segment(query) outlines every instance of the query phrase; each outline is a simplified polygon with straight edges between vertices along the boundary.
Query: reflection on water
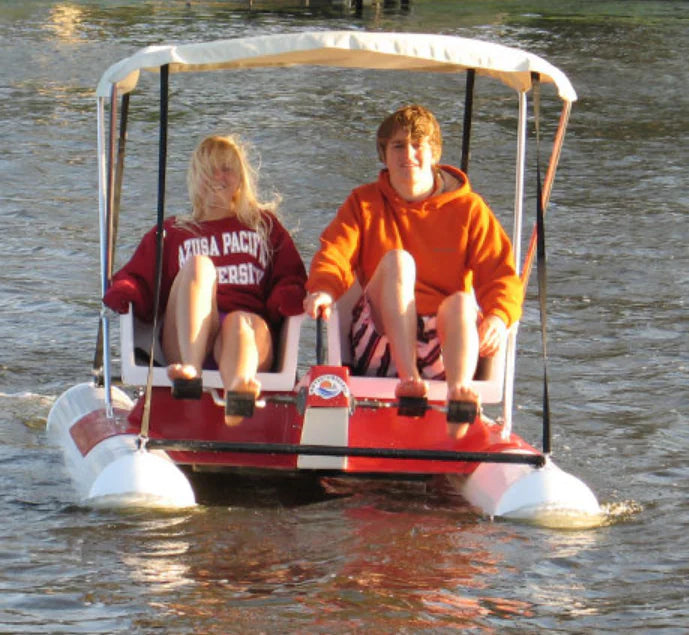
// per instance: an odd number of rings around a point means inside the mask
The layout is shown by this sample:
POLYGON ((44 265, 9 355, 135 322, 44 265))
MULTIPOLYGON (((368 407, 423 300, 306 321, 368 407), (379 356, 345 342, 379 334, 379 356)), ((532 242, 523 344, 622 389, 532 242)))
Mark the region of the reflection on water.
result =
POLYGON ((50 10, 49 20, 44 27, 54 32, 57 37, 66 42, 77 42, 81 37, 79 30, 82 20, 83 10, 71 4, 58 4, 50 10))
POLYGON ((254 628, 267 625, 270 615, 282 620, 295 611, 311 628, 347 633, 362 627, 363 623, 378 624, 390 633, 410 628, 454 628, 472 625, 480 616, 497 615, 507 618, 531 615, 531 603, 502 597, 491 589, 491 580, 505 564, 492 542, 508 544, 514 539, 501 525, 474 525, 468 516, 457 515, 454 530, 449 530, 445 512, 427 506, 413 485, 405 504, 394 496, 404 491, 403 485, 379 500, 365 500, 359 495, 338 504, 326 503, 289 510, 279 508, 263 512, 270 522, 251 508, 234 508, 224 512, 212 507, 179 521, 138 522, 125 536, 123 526, 109 528, 108 533, 135 588, 140 588, 150 608, 191 621, 219 620, 216 633, 234 623, 249 626, 246 608, 252 606, 254 628), (221 513, 225 518, 224 531, 212 534, 202 530, 206 522, 215 526, 221 513), (398 510, 381 509, 377 502, 389 507, 390 501, 398 510), (381 617, 370 621, 371 612, 381 617))

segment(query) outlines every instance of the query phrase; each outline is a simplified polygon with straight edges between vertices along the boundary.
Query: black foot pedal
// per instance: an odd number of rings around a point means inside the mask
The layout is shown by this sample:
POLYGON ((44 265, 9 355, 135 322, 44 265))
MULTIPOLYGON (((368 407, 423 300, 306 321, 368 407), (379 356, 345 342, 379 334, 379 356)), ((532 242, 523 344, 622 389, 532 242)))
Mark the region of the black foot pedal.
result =
POLYGON ((203 389, 202 380, 201 376, 196 378, 190 379, 178 378, 173 380, 172 387, 172 396, 176 399, 192 399, 197 400, 201 398, 203 389))
POLYGON ((460 401, 452 400, 448 402, 447 411, 447 421, 451 423, 473 423, 478 415, 479 410, 477 402, 467 401, 460 401))
POLYGON ((234 416, 249 417, 253 416, 256 397, 253 392, 241 391, 226 391, 225 398, 225 416, 234 416))
POLYGON ((420 417, 424 416, 428 407, 428 402, 426 397, 398 397, 398 415, 408 417, 420 417))

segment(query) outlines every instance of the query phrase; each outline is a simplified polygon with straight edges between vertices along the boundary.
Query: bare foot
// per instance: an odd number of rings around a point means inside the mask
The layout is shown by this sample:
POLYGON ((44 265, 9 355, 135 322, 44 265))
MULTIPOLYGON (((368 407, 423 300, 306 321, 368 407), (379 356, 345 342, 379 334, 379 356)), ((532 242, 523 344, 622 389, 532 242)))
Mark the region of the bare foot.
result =
POLYGON ((407 380, 400 380, 395 389, 395 396, 398 398, 402 397, 423 398, 427 396, 428 390, 428 383, 421 379, 409 379, 407 380))
MULTIPOLYGON (((452 388, 448 387, 448 401, 460 401, 476 403, 477 408, 477 412, 480 411, 479 394, 474 390, 467 386, 456 386, 452 388)), ((462 439, 467 433, 470 423, 465 423, 447 422, 447 431, 449 436, 455 439, 462 439)))
MULTIPOLYGON (((231 391, 252 393, 255 400, 259 396, 261 387, 259 382, 255 378, 245 379, 239 378, 233 382, 232 386, 228 389, 231 391)), ((225 424, 228 426, 236 426, 245 418, 240 415, 225 415, 225 424)))
POLYGON ((448 401, 467 401, 474 402, 478 404, 479 400, 479 395, 474 389, 468 386, 456 386, 452 387, 448 387, 448 401))
POLYGON ((447 432, 448 436, 454 439, 459 440, 465 437, 467 433, 470 424, 466 423, 461 423, 447 422, 447 432))
POLYGON ((200 375, 200 371, 190 364, 184 364, 176 363, 168 366, 167 373, 170 380, 181 379, 195 379, 200 375))

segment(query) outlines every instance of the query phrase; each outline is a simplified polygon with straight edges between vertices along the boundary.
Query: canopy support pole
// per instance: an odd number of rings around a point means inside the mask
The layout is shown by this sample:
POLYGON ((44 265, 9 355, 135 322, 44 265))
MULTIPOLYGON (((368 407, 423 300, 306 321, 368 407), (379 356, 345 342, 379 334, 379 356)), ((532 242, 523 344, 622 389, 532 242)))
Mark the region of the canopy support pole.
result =
MULTIPOLYGON (((124 164, 129 95, 122 95, 120 117, 120 128, 117 152, 117 159, 113 182, 112 168, 107 168, 105 200, 106 217, 103 222, 105 251, 103 263, 102 289, 107 290, 111 281, 118 227, 124 164)), ((104 332, 110 330, 104 326, 104 321, 109 324, 108 315, 104 314, 99 320, 99 325, 92 369, 93 380, 96 386, 104 386, 105 382, 104 376, 106 364, 104 364, 104 332)), ((111 105, 112 116, 110 130, 110 137, 114 139, 114 132, 116 115, 116 103, 114 95, 111 105)), ((109 159, 108 165, 113 165, 114 141, 111 140, 108 153, 109 159)), ((99 113, 99 125, 103 113, 99 113)))
MULTIPOLYGON (((554 139, 551 155, 542 188, 542 204, 544 216, 547 210, 557 167, 564 141, 565 133, 571 110, 571 102, 564 101, 557 130, 554 139)), ((535 222, 521 275, 525 295, 534 258, 536 254, 537 232, 537 227, 535 222)))
POLYGON ((111 241, 112 255, 112 263, 114 261, 119 223, 119 217, 121 202, 122 185, 123 181, 125 152, 127 135, 128 114, 129 106, 130 94, 128 93, 122 96, 120 104, 120 129, 118 142, 113 201, 113 212, 111 241))
MULTIPOLYGON (((522 227, 527 135, 528 106, 526 91, 518 92, 519 105, 517 135, 517 148, 515 174, 515 191, 512 242, 514 253, 516 272, 519 276, 520 249, 522 234, 522 227)), ((503 422, 502 435, 503 439, 508 439, 511 434, 512 426, 513 396, 516 362, 516 342, 518 327, 516 322, 508 332, 506 353, 503 410, 503 422)))
POLYGON ((466 78, 465 101, 463 124, 462 151, 461 158, 461 162, 460 166, 465 175, 468 171, 470 151, 471 128, 473 113, 473 101, 475 77, 476 73, 475 69, 468 69, 466 78))
MULTIPOLYGON (((117 87, 113 85, 110 98, 108 137, 106 142, 105 117, 105 99, 98 99, 97 134, 98 138, 99 192, 99 218, 101 265, 101 298, 105 293, 111 281, 113 257, 112 253, 113 215, 115 178, 115 147, 117 112, 117 87)), ((109 319, 105 311, 101 310, 93 372, 95 385, 103 385, 106 417, 113 418, 111 371, 110 366, 110 336, 109 319)))
POLYGON ((169 65, 165 65, 160 68, 160 116, 159 139, 158 193, 156 239, 156 256, 155 289, 153 319, 149 356, 149 364, 143 412, 139 440, 145 443, 149 433, 155 342, 160 304, 163 253, 165 205, 166 171, 168 132, 169 86, 169 65))
POLYGON ((543 427, 543 451, 546 455, 551 453, 551 429, 547 367, 547 341, 546 330, 547 302, 546 294, 547 290, 546 255, 543 192, 541 180, 540 153, 540 76, 534 72, 533 77, 533 94, 536 137, 537 217, 536 223, 537 231, 537 271, 539 306, 541 325, 543 371, 543 409, 542 413, 543 427))

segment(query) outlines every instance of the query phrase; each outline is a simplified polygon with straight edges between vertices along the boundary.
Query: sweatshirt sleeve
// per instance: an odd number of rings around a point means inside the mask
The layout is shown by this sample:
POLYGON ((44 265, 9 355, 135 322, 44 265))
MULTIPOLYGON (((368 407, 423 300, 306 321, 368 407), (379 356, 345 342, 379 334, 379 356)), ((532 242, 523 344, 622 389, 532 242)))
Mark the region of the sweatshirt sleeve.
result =
POLYGON ((523 292, 521 280, 516 273, 513 253, 510 240, 497 219, 482 199, 478 196, 472 211, 473 218, 471 223, 467 256, 467 265, 472 270, 474 278, 473 283, 477 301, 484 314, 498 316, 509 327, 521 317, 523 292))
POLYGON ((145 234, 130 260, 114 275, 110 286, 103 297, 103 304, 121 313, 127 311, 128 305, 132 303, 136 316, 150 322, 153 318, 153 299, 155 287, 155 263, 156 237, 155 228, 145 234))
POLYGON ((303 312, 303 300, 305 293, 306 271, 300 255, 291 237, 287 231, 277 220, 273 218, 273 228, 271 234, 272 258, 270 286, 266 303, 266 307, 270 321, 275 324, 280 322, 284 316, 298 315, 303 312))
POLYGON ((352 263, 356 262, 358 255, 362 228, 360 206, 356 192, 352 192, 338 211, 335 217, 321 234, 320 241, 320 247, 313 257, 310 267, 309 277, 306 286, 307 291, 312 292, 320 291, 327 292, 336 300, 353 284, 356 276, 352 263))

